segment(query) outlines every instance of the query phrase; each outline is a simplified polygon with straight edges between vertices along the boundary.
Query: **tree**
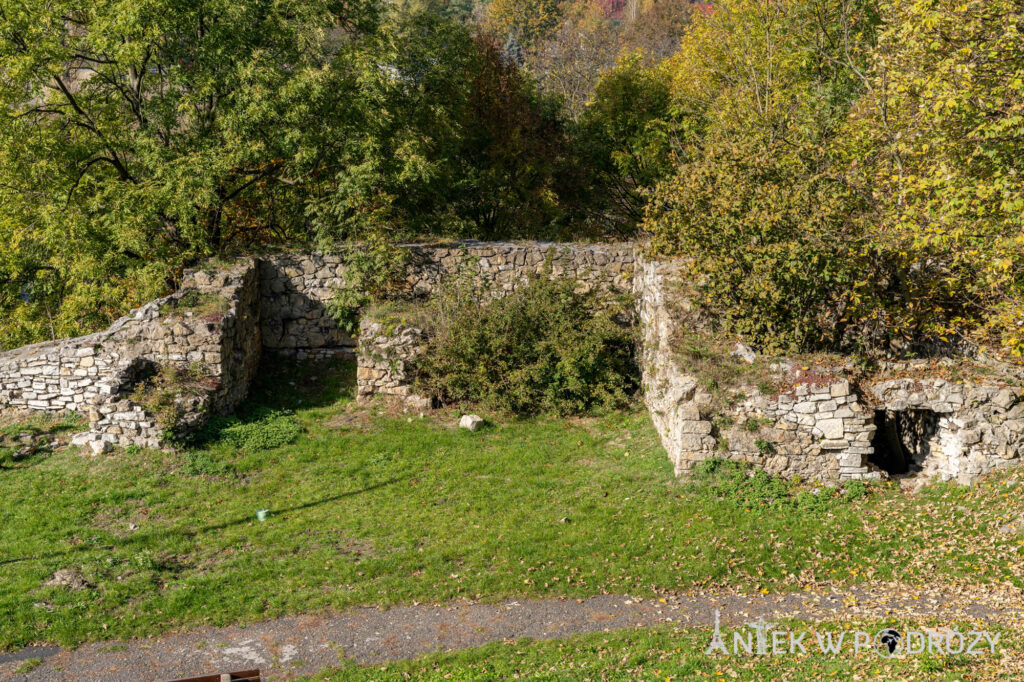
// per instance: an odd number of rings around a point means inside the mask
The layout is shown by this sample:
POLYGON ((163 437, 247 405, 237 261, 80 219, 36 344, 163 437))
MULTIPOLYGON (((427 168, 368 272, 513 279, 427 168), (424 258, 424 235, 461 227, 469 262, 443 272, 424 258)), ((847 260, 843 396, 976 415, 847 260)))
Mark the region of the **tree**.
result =
POLYGON ((550 37, 537 43, 528 55, 528 69, 537 79, 542 89, 561 98, 568 116, 574 119, 578 118, 593 93, 593 89, 602 73, 613 66, 621 45, 617 30, 602 8, 595 3, 589 2, 570 6, 566 17, 550 37))
POLYGON ((378 244, 431 235, 483 237, 554 236, 566 227, 562 196, 572 168, 557 104, 543 95, 494 42, 428 4, 379 15, 372 5, 295 0, 237 3, 226 0, 193 0, 185 5, 156 0, 141 7, 111 0, 81 6, 69 2, 0 4, 0 239, 0 336, 4 345, 77 334, 103 327, 130 308, 174 289, 183 268, 214 254, 229 255, 263 244, 311 244, 333 249, 339 240, 366 239, 378 244))
POLYGON ((465 134, 451 157, 463 166, 448 198, 461 219, 469 222, 468 234, 485 239, 537 236, 550 238, 556 236, 562 212, 559 179, 568 162, 569 147, 557 102, 538 93, 532 83, 515 62, 508 60, 494 37, 484 34, 474 38, 477 60, 461 129, 465 134))
POLYGON ((669 0, 623 3, 599 2, 595 0, 578 0, 563 6, 564 19, 548 37, 535 43, 527 57, 527 67, 544 91, 560 96, 570 118, 577 119, 582 113, 601 75, 614 67, 621 56, 627 54, 641 54, 644 65, 653 66, 678 50, 683 33, 689 22, 692 5, 688 2, 669 0))
POLYGON ((341 160, 330 169, 337 181, 334 188, 313 200, 310 209, 324 243, 352 237, 367 229, 392 235, 392 241, 430 235, 482 238, 553 237, 564 227, 563 178, 570 152, 557 103, 539 94, 528 77, 507 55, 495 36, 474 33, 466 27, 428 12, 402 17, 364 52, 387 76, 380 83, 369 69, 360 89, 370 100, 365 109, 373 114, 358 125, 322 134, 344 150, 331 154, 341 160))
POLYGON ((241 242, 255 242, 303 233, 301 190, 319 168, 307 133, 321 116, 331 116, 337 90, 325 90, 327 64, 345 54, 347 42, 376 26, 376 10, 369 4, 296 0, 258 0, 242 3, 225 0, 153 1, 142 4, 105 0, 87 3, 30 1, 0 3, 0 237, 6 245, 0 256, 0 305, 4 312, 4 343, 72 334, 106 324, 132 304, 140 303, 172 286, 182 266, 241 242))
POLYGON ((625 50, 642 52, 649 63, 656 63, 669 57, 679 50, 682 38, 690 23, 695 5, 687 0, 631 0, 627 7, 629 18, 621 28, 621 39, 625 50))
POLYGON ((487 27, 490 33, 499 36, 513 35, 518 42, 525 49, 530 49, 539 41, 551 35, 561 20, 560 0, 492 0, 488 8, 487 27))
POLYGON ((596 85, 591 99, 580 118, 576 143, 593 173, 592 199, 588 204, 591 218, 603 226, 606 232, 627 236, 633 236, 643 218, 650 188, 673 171, 670 134, 671 104, 670 74, 665 68, 645 68, 641 52, 622 56, 616 67, 604 74, 596 85))
POLYGON ((863 329, 845 314, 864 290, 875 293, 875 272, 856 218, 866 207, 864 197, 847 185, 833 142, 863 84, 856 68, 872 35, 873 15, 869 6, 848 4, 843 0, 811 0, 789 3, 764 3, 751 0, 729 0, 716 5, 714 13, 698 17, 667 67, 673 75, 676 170, 654 190, 644 223, 658 252, 688 255, 702 304, 728 329, 763 347, 788 349, 833 348, 864 339, 863 329))
POLYGON ((1024 154, 1024 19, 1019 2, 1009 0, 912 2, 908 0, 892 0, 885 5, 886 29, 881 33, 870 73, 868 93, 851 116, 845 136, 851 161, 850 178, 868 188, 877 206, 869 224, 871 240, 891 254, 891 279, 885 313, 898 333, 907 339, 928 338, 938 341, 973 335, 975 339, 1024 356, 1024 154))

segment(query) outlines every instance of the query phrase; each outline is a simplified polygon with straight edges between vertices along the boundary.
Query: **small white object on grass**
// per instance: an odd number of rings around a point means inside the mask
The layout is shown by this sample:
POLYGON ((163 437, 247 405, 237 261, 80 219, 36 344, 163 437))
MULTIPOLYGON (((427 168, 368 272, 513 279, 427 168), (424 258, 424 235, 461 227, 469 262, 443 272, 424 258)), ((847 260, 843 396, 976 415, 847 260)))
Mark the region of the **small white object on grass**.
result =
POLYGON ((95 455, 98 455, 106 452, 110 450, 110 445, 107 441, 97 440, 89 441, 89 446, 92 450, 95 455))
POLYGON ((465 415, 460 418, 459 427, 472 431, 478 430, 483 424, 484 420, 480 417, 476 415, 465 415))

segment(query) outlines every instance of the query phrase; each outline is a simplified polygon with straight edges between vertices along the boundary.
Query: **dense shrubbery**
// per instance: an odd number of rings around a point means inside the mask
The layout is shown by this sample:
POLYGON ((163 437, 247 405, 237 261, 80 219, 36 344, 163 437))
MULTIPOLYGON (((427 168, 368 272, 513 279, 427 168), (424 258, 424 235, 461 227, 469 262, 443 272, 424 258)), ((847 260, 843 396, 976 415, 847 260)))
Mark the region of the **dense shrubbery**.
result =
POLYGON ((626 406, 638 385, 632 331, 618 319, 626 306, 601 307, 595 295, 573 292, 574 282, 564 278, 537 277, 511 295, 495 300, 482 308, 470 303, 479 292, 467 292, 468 285, 456 286, 435 300, 428 348, 417 362, 419 389, 446 402, 473 401, 500 410, 528 414, 549 411, 567 415, 626 406))
POLYGON ((850 117, 843 141, 850 181, 872 197, 874 212, 867 217, 864 240, 886 254, 886 290, 879 307, 863 314, 882 314, 897 334, 909 338, 972 334, 974 338, 1024 355, 1024 153, 1024 12, 1018 0, 938 0, 929 3, 889 0, 883 4, 884 28, 873 51, 866 93, 850 117))
POLYGON ((860 257, 856 220, 866 200, 845 183, 842 166, 831 146, 860 87, 851 70, 863 64, 863 44, 870 40, 872 17, 866 7, 825 0, 789 3, 760 3, 747 0, 729 0, 696 20, 679 53, 669 60, 678 117, 675 130, 681 143, 674 173, 659 185, 648 207, 647 225, 660 252, 691 254, 694 280, 700 283, 701 304, 731 330, 758 344, 782 349, 833 347, 842 342, 847 324, 845 297, 873 273, 868 261, 860 257), (839 38, 854 35, 860 39, 851 46, 839 38))

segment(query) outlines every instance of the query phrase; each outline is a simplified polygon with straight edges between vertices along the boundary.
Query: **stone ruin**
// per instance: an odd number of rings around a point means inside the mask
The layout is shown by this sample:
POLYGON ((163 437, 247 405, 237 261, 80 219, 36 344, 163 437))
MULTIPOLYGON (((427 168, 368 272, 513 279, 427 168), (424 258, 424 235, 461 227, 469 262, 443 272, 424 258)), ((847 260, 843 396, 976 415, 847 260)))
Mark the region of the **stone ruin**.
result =
MULTIPOLYGON (((739 387, 736 399, 722 405, 677 352, 677 332, 691 322, 685 297, 681 297, 680 263, 647 261, 633 244, 470 243, 412 245, 406 285, 413 297, 429 297, 449 277, 469 269, 491 297, 506 295, 550 263, 551 275, 573 277, 581 289, 635 294, 645 401, 677 474, 683 475, 700 461, 720 457, 753 463, 774 474, 833 482, 911 474, 967 483, 983 474, 1017 464, 1024 450, 1024 369, 993 365, 983 379, 952 381, 935 374, 933 363, 903 363, 865 381, 847 367, 804 367, 782 359, 772 360, 773 388, 754 383, 739 387)), ((344 334, 328 313, 327 303, 345 279, 343 255, 288 253, 237 262, 224 269, 197 270, 186 274, 179 292, 140 307, 102 332, 83 337, 36 344, 0 354, 0 406, 50 411, 74 411, 89 417, 89 430, 74 439, 99 453, 114 445, 158 447, 170 431, 184 432, 201 426, 208 415, 231 412, 245 396, 264 354, 297 359, 356 357, 358 399, 365 400, 381 394, 402 401, 408 409, 427 410, 431 401, 413 392, 415 359, 426 337, 417 325, 365 315, 356 340, 344 334), (168 426, 146 398, 146 388, 168 372, 182 380, 170 407, 176 423, 168 426)))
POLYGON ((179 403, 184 422, 195 421, 195 415, 206 412, 227 413, 242 401, 259 362, 258 285, 254 261, 246 260, 219 272, 195 271, 184 277, 181 289, 170 296, 153 301, 117 320, 108 330, 82 337, 35 344, 0 354, 0 406, 45 411, 72 411, 89 417, 89 431, 75 437, 74 445, 87 445, 98 454, 114 445, 158 447, 166 429, 135 400, 136 392, 164 368, 172 368, 189 377, 189 389, 172 399, 179 403))
POLYGON ((426 332, 418 327, 406 324, 389 324, 385 321, 365 317, 361 319, 357 363, 357 399, 363 401, 379 395, 397 398, 410 410, 425 410, 433 408, 433 401, 428 397, 415 394, 413 386, 415 378, 414 365, 415 359, 422 351, 427 338, 426 332))
MULTIPOLYGON (((1018 464, 1024 449, 1024 368, 978 359, 890 363, 868 378, 861 378, 850 364, 839 367, 801 366, 781 358, 771 363, 771 388, 753 382, 733 387, 734 401, 718 405, 700 377, 681 359, 676 347, 681 325, 702 326, 692 317, 678 263, 649 262, 640 258, 634 280, 642 334, 641 351, 645 402, 678 475, 685 474, 701 461, 717 457, 753 463, 771 473, 823 481, 866 480, 906 474, 968 483, 980 475, 1018 464), (936 370, 977 364, 977 377, 957 382, 938 377, 936 370)), ((741 347, 735 354, 745 357, 750 351, 741 347)))

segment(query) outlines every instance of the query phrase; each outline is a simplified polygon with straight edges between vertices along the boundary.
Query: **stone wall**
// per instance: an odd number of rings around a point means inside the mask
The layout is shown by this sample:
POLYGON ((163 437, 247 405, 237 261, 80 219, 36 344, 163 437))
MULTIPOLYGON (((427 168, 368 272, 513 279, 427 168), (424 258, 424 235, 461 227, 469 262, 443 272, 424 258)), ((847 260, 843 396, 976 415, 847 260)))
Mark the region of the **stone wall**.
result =
POLYGON ((682 280, 679 263, 650 261, 640 256, 635 264, 634 293, 636 297, 640 330, 639 364, 642 372, 642 385, 645 402, 657 431, 678 475, 690 470, 693 462, 713 457, 717 443, 707 409, 702 413, 701 406, 710 404, 711 396, 699 388, 698 378, 683 369, 673 353, 673 338, 681 317, 680 305, 682 280))
MULTIPOLYGON (((494 297, 505 295, 524 282, 530 273, 541 273, 547 258, 551 258, 552 275, 571 277, 578 282, 581 289, 601 289, 621 292, 630 291, 634 257, 632 244, 591 245, 533 242, 505 243, 466 241, 447 244, 412 244, 403 246, 412 253, 407 267, 406 286, 412 297, 426 297, 436 292, 443 282, 457 273, 468 272, 494 297)), ((268 351, 299 358, 354 354, 357 342, 342 332, 326 310, 335 290, 344 285, 344 268, 341 254, 285 254, 266 258, 261 263, 261 312, 263 344, 268 351)))
POLYGON ((918 422, 898 430, 904 445, 922 475, 966 483, 983 474, 1017 464, 1024 453, 1024 389, 995 381, 981 383, 977 381, 953 382, 941 378, 925 379, 903 377, 874 382, 866 386, 876 406, 890 420, 904 414, 904 424, 912 414, 918 422))
MULTIPOLYGON (((460 273, 471 274, 487 298, 497 298, 512 292, 533 274, 541 274, 550 259, 551 275, 573 278, 581 291, 602 291, 610 294, 627 292, 631 290, 635 257, 633 244, 600 245, 554 244, 535 242, 509 243, 461 242, 447 245, 408 245, 411 255, 407 273, 407 287, 414 297, 426 298, 438 291, 446 279, 460 273)), ((357 363, 357 391, 362 400, 376 394, 400 398, 409 408, 422 409, 430 406, 430 399, 413 394, 411 363, 422 347, 425 337, 422 329, 381 319, 362 319, 361 323, 357 363)), ((331 286, 326 284, 331 266, 308 261, 309 265, 304 268, 315 272, 319 266, 323 268, 325 278, 302 281, 303 286, 311 285, 319 291, 329 291, 331 286)), ((300 268, 293 263, 291 272, 296 273, 300 268)), ((283 290, 289 285, 281 284, 276 287, 283 290)))
MULTIPOLYGON (((172 367, 188 378, 177 399, 181 428, 196 428, 208 414, 230 412, 245 397, 263 350, 301 359, 355 355, 356 341, 345 335, 327 312, 327 303, 344 281, 344 268, 340 254, 279 254, 259 260, 244 260, 225 269, 201 269, 186 274, 179 292, 144 305, 117 321, 105 332, 20 348, 0 355, 0 406, 50 411, 69 410, 88 415, 91 429, 75 439, 100 451, 112 444, 156 446, 165 430, 137 390, 163 368, 172 367)), ((469 272, 495 297, 519 287, 529 273, 539 273, 550 258, 552 274, 573 277, 582 289, 627 290, 632 276, 632 245, 598 245, 464 242, 452 244, 406 245, 412 253, 407 271, 408 289, 413 296, 428 296, 454 273, 469 272)), ((405 344, 420 332, 411 328, 400 330, 394 335, 366 332, 365 352, 360 353, 360 396, 383 393, 400 396, 415 403, 404 367, 412 352, 405 344)))
POLYGON ((265 350, 298 359, 313 357, 322 358, 332 355, 352 355, 357 342, 343 332, 327 311, 326 305, 335 291, 344 284, 344 267, 341 254, 285 254, 267 257, 260 262, 260 298, 262 342, 265 350))
POLYGON ((428 409, 433 405, 430 399, 413 393, 414 367, 415 358, 422 352, 425 341, 425 332, 414 326, 364 318, 360 322, 360 334, 357 358, 357 398, 362 401, 379 394, 398 399, 409 409, 428 409))
POLYGON ((254 261, 246 261, 216 273, 195 272, 185 276, 182 288, 173 295, 150 302, 115 322, 108 330, 87 336, 37 344, 0 354, 0 403, 8 407, 48 411, 72 410, 89 416, 90 432, 76 439, 77 444, 93 443, 98 452, 109 444, 157 446, 162 430, 154 418, 130 398, 137 385, 166 365, 194 375, 205 390, 191 401, 193 410, 229 412, 241 401, 256 370, 260 350, 257 270, 254 261))
MULTIPOLYGON (((644 399, 678 476, 687 473, 700 461, 716 457, 750 462, 772 473, 801 476, 809 479, 832 480, 878 477, 867 465, 868 446, 874 429, 872 414, 860 406, 847 381, 837 378, 828 380, 818 375, 802 382, 798 376, 787 393, 763 395, 758 385, 737 386, 735 393, 746 397, 730 405, 717 405, 713 395, 704 388, 700 377, 680 360, 676 346, 677 326, 687 324, 702 330, 705 324, 697 319, 688 300, 680 263, 650 261, 640 256, 637 261, 634 284, 641 330, 640 364, 643 374, 644 399)), ((779 373, 791 369, 779 366, 779 373)))
MULTIPOLYGON (((597 245, 467 242, 456 244, 412 245, 406 283, 411 297, 427 297, 455 273, 470 273, 492 298, 508 294, 551 261, 551 274, 575 278, 580 289, 635 293, 641 334, 640 361, 646 405, 678 474, 709 458, 722 457, 754 463, 773 473, 830 481, 883 477, 893 468, 882 449, 903 454, 913 473, 967 482, 983 474, 1019 463, 1024 449, 1024 372, 1002 372, 990 365, 973 380, 957 382, 935 376, 935 365, 902 363, 857 385, 850 367, 802 367, 781 358, 771 362, 772 381, 737 385, 727 401, 709 392, 698 373, 685 365, 675 346, 680 329, 702 332, 712 327, 689 302, 687 285, 680 262, 653 262, 635 254, 633 244, 597 245)), ((164 430, 139 387, 148 385, 161 368, 173 368, 190 382, 176 399, 184 428, 195 428, 211 413, 229 412, 245 397, 264 350, 302 359, 356 354, 356 343, 340 331, 325 309, 334 291, 345 282, 341 255, 285 254, 187 274, 179 292, 145 305, 114 323, 108 330, 83 337, 33 345, 0 354, 0 406, 37 410, 72 410, 89 416, 90 431, 75 438, 100 452, 111 444, 157 446, 164 430)), ((412 366, 425 341, 421 328, 370 317, 361 322, 357 388, 360 399, 380 394, 398 397, 413 407, 426 408, 430 403, 412 393, 412 366)))
POLYGON ((411 257, 407 272, 407 285, 415 295, 428 296, 436 292, 446 279, 461 271, 469 270, 493 298, 504 296, 525 282, 530 274, 541 274, 549 257, 552 277, 566 277, 576 281, 581 291, 600 290, 611 292, 627 292, 631 290, 635 257, 633 243, 609 244, 558 244, 543 242, 491 242, 465 241, 453 244, 409 245, 411 257))
MULTIPOLYGON (((679 262, 653 262, 638 256, 634 283, 642 339, 640 353, 645 401, 677 474, 684 474, 705 459, 719 457, 752 463, 772 473, 828 482, 888 477, 878 450, 888 444, 879 438, 877 422, 884 423, 913 461, 908 474, 968 482, 985 473, 1017 464, 1024 451, 1024 393, 1018 375, 1011 371, 986 370, 988 379, 957 383, 938 378, 884 378, 884 373, 854 390, 851 367, 800 366, 782 358, 771 363, 773 391, 767 394, 755 382, 729 387, 736 398, 723 402, 704 389, 702 379, 683 362, 676 346, 680 324, 694 331, 706 331, 707 324, 694 316, 679 262)), ((915 372, 925 376, 937 368, 924 362, 885 368, 891 373, 915 372)), ((736 355, 751 354, 748 348, 736 355)))
MULTIPOLYGON (((808 479, 837 481, 882 478, 882 472, 868 461, 873 450, 871 442, 876 430, 873 411, 864 406, 846 379, 815 372, 812 379, 802 382, 798 376, 784 393, 762 395, 756 386, 742 386, 740 392, 750 397, 720 409, 718 416, 717 443, 721 456, 753 463, 771 473, 808 479)), ((781 367, 779 372, 793 371, 781 367)))

